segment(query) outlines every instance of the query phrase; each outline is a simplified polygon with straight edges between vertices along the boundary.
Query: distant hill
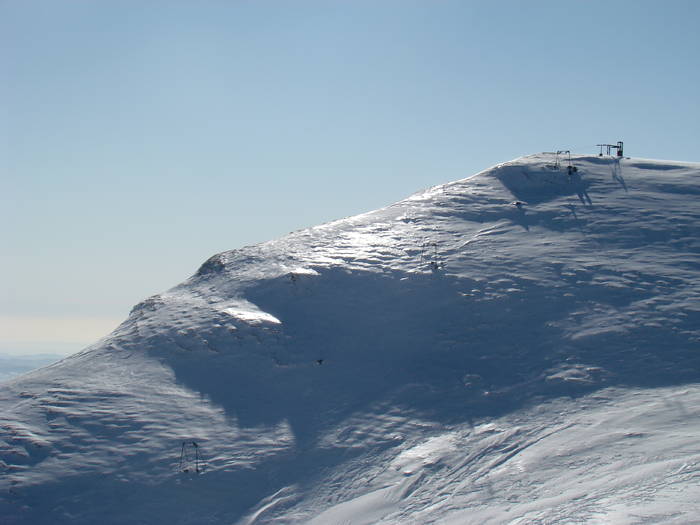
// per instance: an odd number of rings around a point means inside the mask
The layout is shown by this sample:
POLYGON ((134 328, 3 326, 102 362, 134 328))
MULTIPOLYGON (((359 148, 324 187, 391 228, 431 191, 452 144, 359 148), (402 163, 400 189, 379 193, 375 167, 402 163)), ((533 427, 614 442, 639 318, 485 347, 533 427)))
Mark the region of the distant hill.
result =
POLYGON ((0 382, 27 372, 55 362, 59 360, 64 356, 57 354, 16 355, 4 355, 0 354, 0 382))

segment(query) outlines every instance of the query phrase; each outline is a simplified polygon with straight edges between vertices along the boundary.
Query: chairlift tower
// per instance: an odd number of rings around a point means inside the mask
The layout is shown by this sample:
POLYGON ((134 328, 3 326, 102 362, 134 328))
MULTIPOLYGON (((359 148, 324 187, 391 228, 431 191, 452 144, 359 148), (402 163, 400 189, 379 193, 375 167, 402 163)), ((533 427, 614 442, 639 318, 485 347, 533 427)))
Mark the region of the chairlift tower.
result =
POLYGON ((194 441, 184 441, 181 448, 180 465, 180 470, 186 473, 191 471, 194 466, 194 472, 200 473, 199 460, 200 460, 199 453, 199 445, 194 441))
POLYGON ((560 157, 558 156, 562 155, 567 154, 568 166, 572 165, 571 164, 571 155, 570 150, 558 150, 556 153, 556 165, 558 170, 560 166, 560 157))
POLYGON ((611 150, 614 149, 616 150, 616 157, 623 157, 624 152, 623 151, 623 141, 619 141, 615 144, 598 144, 595 146, 600 147, 600 151, 599 156, 602 157, 603 155, 603 148, 606 148, 606 153, 609 157, 611 154, 611 150))
POLYGON ((579 170, 572 164, 571 157, 571 150, 558 150, 552 153, 555 155, 555 161, 554 165, 546 165, 547 168, 552 169, 556 171, 560 171, 561 167, 561 163, 562 157, 566 159, 567 164, 566 167, 567 174, 570 175, 579 170), (566 157, 563 156, 566 155, 566 157))

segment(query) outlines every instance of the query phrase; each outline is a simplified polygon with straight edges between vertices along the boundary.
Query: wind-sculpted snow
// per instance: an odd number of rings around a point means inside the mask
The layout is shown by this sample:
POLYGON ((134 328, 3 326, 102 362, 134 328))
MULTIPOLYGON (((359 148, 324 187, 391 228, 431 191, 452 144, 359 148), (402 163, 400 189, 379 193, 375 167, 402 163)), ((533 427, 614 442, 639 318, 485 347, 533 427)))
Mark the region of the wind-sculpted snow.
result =
POLYGON ((85 351, 52 366, 6 383, 0 392, 4 420, 0 438, 0 515, 3 523, 402 523, 689 522, 695 516, 700 452, 697 406, 700 399, 700 270, 699 165, 632 159, 574 157, 577 172, 554 168, 552 156, 540 154, 505 163, 467 179, 431 188, 383 209, 293 233, 280 239, 213 256, 185 283, 139 304, 117 330, 85 351))

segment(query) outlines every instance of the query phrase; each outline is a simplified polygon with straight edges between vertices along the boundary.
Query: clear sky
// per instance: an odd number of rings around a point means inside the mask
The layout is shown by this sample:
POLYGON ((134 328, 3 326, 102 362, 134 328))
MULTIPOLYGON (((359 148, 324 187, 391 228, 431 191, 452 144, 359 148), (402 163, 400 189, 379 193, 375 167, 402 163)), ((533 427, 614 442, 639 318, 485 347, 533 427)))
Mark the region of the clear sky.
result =
POLYGON ((593 154, 596 143, 623 140, 630 156, 700 161, 700 1, 639 1, 237 0, 0 0, 0 213, 2 240, 0 267, 0 352, 74 352, 111 330, 138 301, 183 281, 214 253, 278 237, 290 231, 384 206, 427 186, 458 179, 523 154, 561 149, 593 154))

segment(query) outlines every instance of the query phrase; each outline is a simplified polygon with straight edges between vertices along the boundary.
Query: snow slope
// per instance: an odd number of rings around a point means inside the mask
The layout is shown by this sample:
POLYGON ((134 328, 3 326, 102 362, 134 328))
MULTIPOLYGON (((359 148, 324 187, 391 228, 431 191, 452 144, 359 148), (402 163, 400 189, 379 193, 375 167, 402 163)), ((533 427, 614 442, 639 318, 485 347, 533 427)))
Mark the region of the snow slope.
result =
POLYGON ((0 390, 0 516, 3 523, 353 524, 576 523, 688 523, 697 520, 700 491, 700 276, 700 164, 575 156, 576 173, 554 169, 552 155, 538 154, 502 164, 466 179, 431 188, 383 209, 293 233, 280 239, 213 256, 185 283, 141 303, 115 332, 82 352, 53 365, 5 383, 0 390))

